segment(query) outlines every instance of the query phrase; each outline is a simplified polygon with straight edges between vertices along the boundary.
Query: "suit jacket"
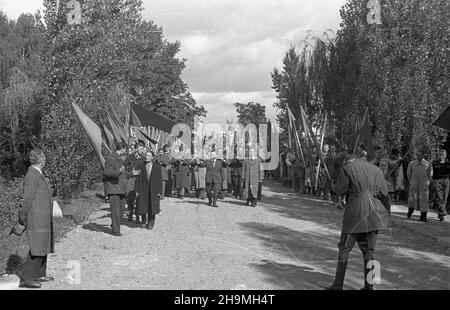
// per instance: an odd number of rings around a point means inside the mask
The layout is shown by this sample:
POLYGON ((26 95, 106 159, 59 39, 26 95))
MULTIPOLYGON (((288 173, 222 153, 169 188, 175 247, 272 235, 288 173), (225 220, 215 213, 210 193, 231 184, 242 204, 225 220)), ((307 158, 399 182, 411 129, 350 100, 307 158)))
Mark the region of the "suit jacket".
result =
POLYGON ((26 229, 30 251, 33 256, 45 256, 52 252, 53 237, 52 216, 53 207, 50 188, 43 176, 37 169, 30 167, 24 181, 24 199, 23 204, 19 211, 19 217, 26 225, 26 229))
POLYGON ((222 161, 216 158, 215 165, 213 164, 213 160, 210 160, 206 161, 206 183, 209 184, 213 183, 216 184, 222 185, 222 180, 224 179, 222 161))
POLYGON ((162 182, 161 165, 157 161, 153 161, 152 168, 150 174, 150 178, 148 175, 145 162, 142 162, 138 168, 142 173, 137 177, 135 185, 135 190, 138 195, 136 209, 136 214, 142 215, 149 214, 156 215, 160 213, 160 195, 162 195, 162 182))

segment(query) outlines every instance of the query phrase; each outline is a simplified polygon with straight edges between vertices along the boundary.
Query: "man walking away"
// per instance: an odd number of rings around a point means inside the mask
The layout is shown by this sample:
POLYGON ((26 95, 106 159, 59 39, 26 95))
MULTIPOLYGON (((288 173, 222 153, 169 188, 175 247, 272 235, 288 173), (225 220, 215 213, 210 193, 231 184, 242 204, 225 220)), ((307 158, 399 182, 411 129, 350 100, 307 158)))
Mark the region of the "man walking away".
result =
POLYGON ((364 160, 358 159, 353 155, 349 155, 342 168, 337 171, 336 180, 337 180, 335 189, 338 196, 349 192, 349 198, 344 213, 343 222, 340 241, 338 245, 339 250, 338 261, 334 283, 329 289, 332 290, 342 290, 347 266, 348 257, 355 244, 358 243, 363 255, 364 267, 364 290, 373 290, 373 282, 368 279, 368 275, 371 270, 370 266, 374 259, 374 255, 377 236, 379 231, 390 228, 390 218, 388 212, 380 201, 374 196, 387 195, 388 193, 387 186, 383 174, 380 169, 364 160))

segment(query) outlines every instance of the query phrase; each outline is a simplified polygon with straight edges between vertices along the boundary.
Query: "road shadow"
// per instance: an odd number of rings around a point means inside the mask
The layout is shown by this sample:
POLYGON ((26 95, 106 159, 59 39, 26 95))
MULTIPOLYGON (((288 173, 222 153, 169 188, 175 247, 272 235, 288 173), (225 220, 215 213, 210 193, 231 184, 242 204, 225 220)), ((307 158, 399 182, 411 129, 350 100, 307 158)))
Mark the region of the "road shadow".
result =
MULTIPOLYGON (((322 203, 289 191, 280 184, 265 184, 266 194, 263 193, 263 208, 270 212, 286 218, 298 220, 298 228, 294 229, 285 226, 256 222, 237 223, 241 229, 253 239, 259 240, 263 247, 270 250, 270 254, 275 256, 277 265, 290 264, 288 271, 278 268, 274 268, 275 265, 259 267, 253 266, 265 274, 268 281, 287 289, 318 289, 332 284, 338 252, 337 245, 339 241, 343 212, 335 208, 330 203, 322 203), (305 267, 309 267, 324 275, 309 276, 312 271, 301 269, 305 267)), ((392 229, 381 232, 378 237, 375 258, 381 263, 382 282, 377 289, 449 289, 450 277, 449 271, 450 263, 447 249, 441 246, 432 238, 419 234, 415 234, 399 225, 395 225, 392 229)), ((363 286, 363 264, 361 252, 356 244, 350 254, 346 282, 349 288, 358 289, 363 286)))
POLYGON ((83 229, 94 232, 107 234, 110 235, 112 234, 112 230, 111 226, 107 225, 102 225, 95 223, 89 223, 84 225, 83 224, 82 229, 83 229))

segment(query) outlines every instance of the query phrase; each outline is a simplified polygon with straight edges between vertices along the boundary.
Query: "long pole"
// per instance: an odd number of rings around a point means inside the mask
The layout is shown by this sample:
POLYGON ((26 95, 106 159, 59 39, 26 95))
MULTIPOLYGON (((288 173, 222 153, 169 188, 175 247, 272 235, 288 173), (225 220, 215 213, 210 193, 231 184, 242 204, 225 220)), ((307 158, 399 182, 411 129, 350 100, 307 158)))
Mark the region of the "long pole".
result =
MULTIPOLYGON (((353 155, 354 153, 355 155, 356 151, 360 138, 360 132, 361 130, 358 125, 359 132, 357 134, 357 139, 356 139, 353 151, 353 155)), ((365 111, 364 118, 363 116, 362 126, 366 125, 365 124, 369 109, 368 106, 365 111)))
MULTIPOLYGON (((323 146, 324 138, 325 134, 325 130, 327 121, 327 115, 325 115, 324 123, 322 131, 320 147, 320 151, 322 150, 323 146)), ((315 190, 317 190, 319 177, 320 170, 321 160, 319 160, 317 168, 315 184, 315 190)), ((325 167, 325 162, 323 162, 323 163, 325 167)))

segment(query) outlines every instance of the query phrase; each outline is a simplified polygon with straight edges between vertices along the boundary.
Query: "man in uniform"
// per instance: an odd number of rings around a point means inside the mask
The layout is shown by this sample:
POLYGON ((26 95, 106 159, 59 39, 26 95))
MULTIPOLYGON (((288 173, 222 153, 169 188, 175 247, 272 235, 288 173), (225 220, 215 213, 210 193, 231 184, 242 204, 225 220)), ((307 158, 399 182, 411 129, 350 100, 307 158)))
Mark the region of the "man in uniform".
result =
POLYGON ((235 157, 232 161, 230 165, 232 170, 231 173, 233 190, 233 194, 236 200, 237 199, 242 199, 241 185, 242 175, 242 161, 238 159, 236 154, 235 157))
POLYGON ((139 171, 134 171, 128 175, 125 168, 124 162, 121 157, 126 153, 126 144, 122 142, 116 145, 116 150, 110 153, 105 160, 104 177, 104 183, 106 194, 108 195, 110 203, 112 224, 111 226, 113 236, 121 236, 120 227, 123 216, 125 205, 125 199, 126 189, 125 187, 127 178, 132 175, 138 175, 139 171))
POLYGON ((439 155, 438 159, 433 162, 433 177, 432 181, 433 203, 438 212, 438 218, 440 221, 444 221, 444 217, 447 215, 446 208, 447 201, 449 194, 450 180, 450 162, 447 161, 447 154, 446 150, 442 149, 439 151, 439 155))
POLYGON ((222 188, 222 183, 224 178, 223 173, 222 161, 218 159, 215 150, 211 150, 209 158, 211 158, 207 161, 206 174, 206 188, 209 204, 216 208, 218 207, 217 204, 218 195, 222 188))
POLYGON ((374 255, 377 236, 379 231, 390 228, 390 217, 386 209, 377 197, 388 194, 386 183, 383 175, 380 169, 369 163, 357 158, 353 155, 348 155, 343 167, 338 170, 336 177, 336 184, 335 188, 337 196, 348 193, 349 197, 344 214, 340 241, 338 245, 339 250, 338 261, 334 284, 328 289, 335 290, 342 290, 347 267, 348 257, 355 244, 358 243, 363 255, 364 267, 364 290, 373 290, 373 282, 368 277, 373 265, 374 255))

